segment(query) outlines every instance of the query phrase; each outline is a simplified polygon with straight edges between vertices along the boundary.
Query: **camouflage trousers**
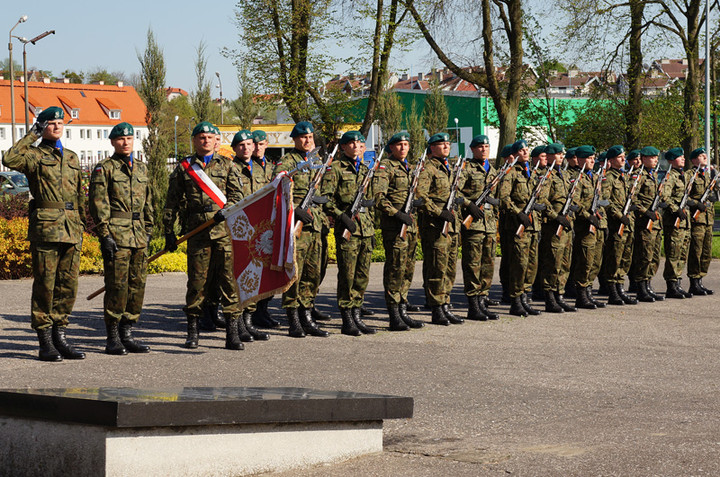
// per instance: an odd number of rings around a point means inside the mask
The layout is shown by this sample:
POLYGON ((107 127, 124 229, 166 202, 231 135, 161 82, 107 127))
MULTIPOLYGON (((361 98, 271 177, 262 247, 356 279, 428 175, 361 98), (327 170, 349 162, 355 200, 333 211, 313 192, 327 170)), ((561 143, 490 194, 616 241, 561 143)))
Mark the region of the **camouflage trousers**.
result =
POLYGON ((663 278, 667 281, 673 281, 681 279, 687 258, 690 241, 690 228, 674 228, 674 217, 670 216, 665 221, 663 228, 664 236, 664 243, 665 261, 663 273, 663 278))
POLYGON ((240 313, 237 286, 234 278, 232 248, 232 242, 229 235, 215 240, 200 239, 188 241, 187 256, 188 279, 186 297, 186 305, 183 309, 187 316, 198 318, 202 315, 202 306, 208 297, 216 293, 225 315, 235 318, 240 313))
POLYGON ((385 253, 385 261, 383 269, 383 282, 386 303, 389 305, 407 302, 408 293, 413 279, 415 264, 415 256, 417 244, 417 234, 408 231, 404 240, 399 236, 400 229, 383 229, 382 234, 385 253))
POLYGON ((572 255, 571 276, 575 283, 580 287, 587 287, 592 284, 590 277, 595 255, 595 249, 597 238, 597 230, 595 234, 589 232, 589 222, 585 220, 576 220, 575 225, 575 235, 573 244, 572 255))
POLYGON ((487 296, 491 285, 494 271, 494 263, 496 252, 496 237, 495 233, 487 233, 480 231, 476 231, 462 230, 461 235, 462 256, 461 261, 464 285, 464 291, 467 296, 487 296))
POLYGON ((338 273, 337 298, 339 308, 358 308, 362 306, 365 291, 368 284, 374 237, 363 237, 352 235, 348 241, 342 237, 342 232, 339 228, 335 235, 338 273))
POLYGON ((624 283, 625 277, 628 271, 628 266, 631 259, 634 240, 633 239, 634 234, 632 228, 625 228, 622 236, 618 235, 620 222, 610 221, 609 224, 608 234, 604 246, 604 252, 602 266, 602 275, 611 283, 624 283))
POLYGON ((119 247, 112 261, 104 260, 104 279, 105 285, 104 308, 104 318, 106 323, 118 322, 123 318, 136 323, 140 316, 144 299, 147 271, 147 248, 135 248, 119 247))
POLYGON ((297 279, 282 295, 282 308, 297 308, 301 306, 305 308, 312 308, 317 293, 320 285, 321 272, 321 233, 303 228, 300 236, 296 238, 295 246, 297 279))
POLYGON ((531 290, 537 271, 537 261, 539 233, 532 231, 526 231, 520 238, 515 232, 508 239, 509 254, 508 259, 508 290, 510 297, 515 298, 521 295, 527 291, 531 290))
POLYGON ((503 290, 507 289, 509 281, 508 270, 510 251, 510 239, 514 233, 514 231, 509 231, 505 220, 503 220, 504 214, 502 214, 499 223, 499 237, 501 254, 501 258, 499 268, 499 278, 503 290))
POLYGON ((456 272, 459 237, 457 233, 450 232, 447 237, 442 235, 442 228, 436 225, 426 224, 421 230, 421 244, 423 252, 423 277, 427 304, 432 307, 449 303, 450 293, 454 284, 456 272))
POLYGON ((33 329, 41 329, 49 327, 56 323, 62 326, 68 326, 68 317, 72 311, 76 299, 82 244, 76 244, 53 242, 31 242, 30 246, 32 262, 33 279, 31 303, 31 325, 33 329))
POLYGON ((635 231, 635 239, 631 269, 630 278, 633 281, 637 281, 652 280, 656 273, 659 266, 660 258, 660 246, 662 239, 662 231, 654 229, 649 231, 644 225, 640 224, 635 231))
POLYGON ((712 245, 712 225, 693 223, 690 230, 690 239, 687 266, 687 273, 690 278, 701 278, 707 275, 711 261, 712 245))
POLYGON ((592 265, 590 270, 589 279, 591 286, 599 275, 602 267, 604 246, 608 232, 607 228, 603 229, 597 229, 595 233, 596 237, 596 241, 593 254, 592 265))
POLYGON ((563 294, 564 292, 570 266, 572 246, 572 232, 564 230, 559 237, 557 235, 558 223, 554 221, 543 224, 539 245, 540 271, 542 279, 543 290, 556 292, 563 294))

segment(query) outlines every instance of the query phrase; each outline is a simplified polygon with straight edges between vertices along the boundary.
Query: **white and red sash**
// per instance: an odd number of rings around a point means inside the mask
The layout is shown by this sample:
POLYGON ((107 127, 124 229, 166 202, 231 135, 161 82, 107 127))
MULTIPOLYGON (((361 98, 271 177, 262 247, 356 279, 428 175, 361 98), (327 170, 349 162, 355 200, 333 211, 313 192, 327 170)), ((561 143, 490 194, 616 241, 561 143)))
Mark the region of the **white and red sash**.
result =
POLYGON ((228 200, 225 195, 207 175, 198 163, 191 163, 189 159, 186 158, 180 163, 185 170, 194 182, 205 193, 222 209, 228 200))

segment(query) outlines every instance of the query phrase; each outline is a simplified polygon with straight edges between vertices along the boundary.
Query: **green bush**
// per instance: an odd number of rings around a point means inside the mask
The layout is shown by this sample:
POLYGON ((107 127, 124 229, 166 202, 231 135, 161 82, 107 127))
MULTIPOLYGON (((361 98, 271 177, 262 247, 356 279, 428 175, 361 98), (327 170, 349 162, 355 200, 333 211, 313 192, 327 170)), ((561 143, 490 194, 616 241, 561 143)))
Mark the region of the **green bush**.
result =
POLYGON ((179 251, 164 254, 148 265, 148 273, 152 274, 168 272, 187 272, 187 258, 186 253, 179 251))

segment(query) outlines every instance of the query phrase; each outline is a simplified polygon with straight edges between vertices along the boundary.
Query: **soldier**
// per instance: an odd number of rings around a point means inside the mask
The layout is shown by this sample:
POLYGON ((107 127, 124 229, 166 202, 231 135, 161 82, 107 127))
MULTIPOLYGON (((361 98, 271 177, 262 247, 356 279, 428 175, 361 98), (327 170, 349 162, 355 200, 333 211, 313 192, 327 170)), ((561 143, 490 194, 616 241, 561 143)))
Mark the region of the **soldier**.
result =
POLYGON ((565 302, 563 296, 570 266, 572 246, 572 227, 573 215, 571 210, 562 212, 576 176, 572 176, 571 171, 562 171, 563 153, 564 145, 557 143, 546 146, 545 151, 547 157, 548 167, 554 167, 554 172, 550 177, 547 189, 546 207, 539 246, 540 272, 545 298, 545 311, 555 313, 574 312, 577 310, 565 302), (562 225, 562 231, 558 231, 562 225))
POLYGON ((432 311, 432 323, 442 325, 461 324, 465 321, 451 313, 449 308, 450 294, 456 273, 456 267, 460 222, 458 214, 454 213, 454 206, 448 211, 446 204, 450 196, 452 184, 455 178, 448 157, 450 150, 450 142, 448 133, 437 133, 430 137, 428 143, 429 153, 424 168, 419 177, 417 197, 423 201, 419 208, 419 227, 424 258, 423 263, 423 275, 426 300, 432 311), (443 235, 442 231, 446 222, 450 224, 447 236, 443 235))
MULTIPOLYGON (((307 193, 312 179, 310 171, 303 171, 293 175, 293 201, 295 208, 295 218, 304 224, 295 244, 297 279, 282 295, 282 305, 286 310, 289 323, 289 336, 301 338, 309 334, 313 336, 325 337, 329 334, 318 327, 311 314, 312 307, 319 288, 321 275, 321 232, 323 224, 323 214, 315 201, 307 211, 299 207, 307 193)), ((301 162, 307 160, 307 154, 315 148, 313 125, 309 122, 303 120, 294 126, 290 135, 294 142, 295 147, 281 158, 274 168, 273 176, 283 171, 291 171, 301 162)))
POLYGON ((609 204, 606 208, 608 225, 607 238, 604 245, 603 272, 607 280, 608 303, 614 305, 637 304, 637 300, 627 295, 623 287, 626 271, 622 265, 623 257, 629 257, 632 253, 634 222, 633 206, 625 215, 624 209, 634 181, 639 171, 635 171, 635 176, 628 175, 622 169, 625 163, 625 155, 623 146, 617 145, 608 149, 606 156, 608 163, 607 179, 604 188, 609 194, 609 204))
POLYGON ((640 150, 641 160, 644 167, 643 173, 638 186, 637 199, 635 242, 634 246, 636 254, 633 258, 633 267, 637 266, 636 276, 637 284, 637 297, 639 301, 646 302, 661 301, 665 298, 655 294, 650 285, 652 278, 656 272, 660 258, 660 248, 662 225, 659 214, 649 209, 658 193, 658 179, 656 169, 660 151, 653 147, 645 147, 640 150), (652 226, 648 229, 649 220, 652 220, 652 226))
POLYGON ((678 299, 691 298, 692 294, 684 290, 680 283, 687 256, 690 237, 690 220, 686 206, 681 208, 681 202, 690 178, 686 178, 683 170, 685 163, 684 151, 680 146, 669 150, 664 154, 671 167, 662 192, 663 201, 668 205, 662 216, 663 222, 665 261, 663 276, 667 285, 666 298, 673 298, 678 299))
MULTIPOLYGON (((595 229, 595 237, 596 241, 589 276, 590 286, 587 290, 588 296, 598 309, 605 307, 605 303, 597 301, 594 297, 592 291, 592 285, 599 276, 602 268, 604 246, 608 231, 608 225, 605 208, 609 204, 610 192, 609 188, 605 184, 606 180, 607 162, 607 152, 603 152, 598 157, 594 174, 594 187, 593 201, 597 201, 595 214, 598 218, 600 226, 595 229), (594 196, 597 191, 598 197, 594 196)), ((601 286, 607 285, 605 277, 600 280, 601 286)))
MULTIPOLYGON (((629 214, 630 221, 633 231, 633 238, 630 245, 621 261, 621 267, 624 273, 628 276, 629 284, 628 291, 638 293, 638 269, 636 256, 638 253, 635 246, 635 241, 636 229, 635 224, 637 205, 637 191, 642 180, 642 174, 637 186, 635 197, 632 205, 633 209, 633 213, 629 214)), ((640 149, 635 149, 628 153, 626 159, 626 170, 630 170, 631 166, 639 175, 642 164, 640 153, 640 149)), ((634 173, 632 179, 633 181, 637 178, 634 173)))
MULTIPOLYGON (((707 167, 707 155, 704 148, 698 148, 692 152, 690 157, 694 168, 700 168, 690 192, 688 203, 690 207, 691 221, 690 240, 687 267, 687 271, 690 282, 689 292, 696 296, 712 295, 713 291, 703 285, 702 278, 707 274, 711 260, 712 240, 712 227, 714 220, 714 213, 713 202, 716 198, 716 190, 710 190, 707 198, 703 201, 703 196, 711 185, 714 171, 707 167)), ((688 170, 686 174, 686 180, 695 172, 688 170)))
POLYGON ((39 359, 43 361, 60 361, 64 358, 71 359, 85 359, 85 354, 74 349, 66 340, 66 330, 76 297, 83 233, 85 226, 85 196, 82 185, 82 173, 77 155, 72 151, 63 147, 61 140, 64 129, 64 110, 53 106, 42 111, 37 117, 37 121, 23 138, 18 141, 4 156, 2 161, 5 166, 23 173, 27 176, 33 200, 29 204, 28 237, 32 259, 33 281, 31 304, 31 327, 36 330, 40 344, 39 359), (38 147, 32 144, 41 138, 38 147))
POLYGON ((183 309, 187 317, 187 339, 184 347, 191 349, 198 348, 198 320, 202 312, 202 308, 211 286, 217 286, 226 321, 226 349, 240 350, 244 347, 238 336, 238 321, 241 317, 238 300, 237 287, 234 279, 232 255, 232 242, 226 227, 220 224, 225 218, 221 211, 227 204, 232 204, 242 199, 242 184, 240 172, 232 161, 215 153, 215 137, 214 126, 208 122, 201 122, 191 131, 195 154, 187 157, 180 162, 170 176, 163 220, 166 250, 171 251, 177 249, 177 240, 174 230, 177 215, 181 206, 186 210, 188 229, 192 230, 212 219, 217 223, 188 239, 187 256, 188 280, 187 284, 186 305, 183 309))
MULTIPOLYGON (((467 319, 476 320, 498 319, 499 315, 487 309, 486 303, 493 277, 496 248, 497 220, 491 203, 486 201, 482 207, 474 204, 497 174, 497 170, 489 162, 490 149, 489 138, 483 134, 473 138, 470 144, 473 157, 466 162, 464 181, 459 193, 465 198, 461 217, 472 216, 473 220, 469 228, 462 227, 461 236, 462 255, 461 264, 463 273, 464 289, 469 305, 467 319)), ((496 196, 496 189, 491 196, 496 196)))
MULTIPOLYGON (((532 281, 525 284, 526 297, 536 300, 544 300, 544 294, 542 288, 541 276, 538 272, 539 260, 538 254, 539 250, 540 233, 544 218, 543 214, 537 214, 539 219, 537 223, 539 227, 534 227, 529 233, 535 234, 531 238, 530 256, 528 260, 528 264, 527 279, 532 281)), ((533 148, 530 154, 533 170, 532 177, 535 185, 546 173, 548 164, 547 161, 547 156, 545 152, 546 146, 542 145, 533 148)), ((547 187, 542 192, 541 198, 547 198, 547 187)), ((544 203, 545 207, 548 204, 544 203)))
MULTIPOLYGON (((508 231, 508 222, 505 217, 505 211, 499 206, 498 215, 498 233, 500 242, 501 258, 499 268, 499 275, 502 291, 502 296, 501 301, 506 304, 510 304, 511 300, 509 295, 508 288, 509 279, 508 274, 508 268, 510 252, 509 251, 510 246, 507 242, 511 242, 510 238, 515 231, 508 231)), ((500 153, 500 157, 501 161, 496 162, 500 168, 502 164, 510 164, 514 159, 512 152, 512 144, 503 147, 500 153)), ((498 186, 498 194, 500 189, 500 183, 498 186)))
POLYGON ((380 223, 385 253, 385 261, 383 271, 383 284, 385 292, 385 300, 388 310, 391 331, 402 331, 411 328, 419 328, 425 326, 422 322, 414 320, 407 314, 408 293, 411 285, 415 266, 415 255, 417 240, 416 214, 403 212, 408 198, 413 176, 413 171, 408 163, 407 158, 410 148, 410 137, 408 133, 403 132, 393 135, 389 140, 385 149, 388 155, 379 168, 372 185, 375 196, 376 207, 380 213, 380 223), (399 235, 404 224, 407 228, 405 238, 399 235))
POLYGON ((104 267, 105 294, 104 301, 104 317, 107 333, 105 353, 113 355, 125 355, 129 353, 148 353, 150 348, 135 341, 131 333, 132 327, 138 322, 143 304, 147 272, 147 247, 151 237, 154 221, 152 202, 152 189, 148 179, 147 166, 133 157, 134 139, 134 127, 128 123, 124 122, 112 127, 109 137, 115 151, 113 155, 99 162, 93 170, 89 191, 89 211, 96 225, 97 234, 100 238, 104 267))

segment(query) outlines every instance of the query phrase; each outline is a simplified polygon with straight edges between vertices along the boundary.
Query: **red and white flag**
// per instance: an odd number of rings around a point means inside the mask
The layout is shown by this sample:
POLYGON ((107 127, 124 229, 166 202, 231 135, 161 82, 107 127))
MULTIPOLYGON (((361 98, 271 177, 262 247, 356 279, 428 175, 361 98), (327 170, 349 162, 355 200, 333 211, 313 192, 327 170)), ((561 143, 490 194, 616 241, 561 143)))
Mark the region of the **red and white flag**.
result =
POLYGON ((244 308, 252 303, 286 290, 296 280, 295 251, 295 243, 292 231, 294 220, 294 211, 292 199, 292 179, 285 173, 280 173, 273 181, 241 201, 223 210, 232 239, 234 259, 234 275, 238 288, 240 308, 244 308))

